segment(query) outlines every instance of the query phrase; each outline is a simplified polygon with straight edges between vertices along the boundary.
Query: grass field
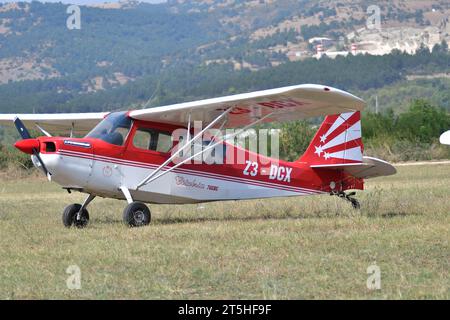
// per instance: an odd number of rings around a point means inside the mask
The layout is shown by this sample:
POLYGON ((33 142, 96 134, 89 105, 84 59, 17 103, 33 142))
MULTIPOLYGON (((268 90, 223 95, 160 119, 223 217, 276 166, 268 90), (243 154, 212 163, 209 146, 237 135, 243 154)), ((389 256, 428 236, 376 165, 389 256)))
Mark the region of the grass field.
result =
POLYGON ((3 179, 0 188, 0 299, 26 298, 65 299, 95 298, 196 299, 234 298, 263 299, 408 299, 412 298, 450 299, 450 165, 428 165, 416 167, 400 167, 398 175, 367 181, 367 191, 358 194, 363 210, 353 211, 349 204, 335 197, 325 196, 179 206, 151 205, 153 217, 152 226, 131 230, 121 224, 122 211, 126 202, 98 198, 90 205, 91 225, 85 230, 66 229, 62 226, 61 211, 67 204, 81 201, 84 195, 68 194, 43 179, 30 177, 19 181, 3 179), (368 267, 374 263, 381 269, 381 290, 369 290, 366 285, 368 267), (66 269, 71 265, 78 265, 81 271, 81 290, 68 290, 66 269))

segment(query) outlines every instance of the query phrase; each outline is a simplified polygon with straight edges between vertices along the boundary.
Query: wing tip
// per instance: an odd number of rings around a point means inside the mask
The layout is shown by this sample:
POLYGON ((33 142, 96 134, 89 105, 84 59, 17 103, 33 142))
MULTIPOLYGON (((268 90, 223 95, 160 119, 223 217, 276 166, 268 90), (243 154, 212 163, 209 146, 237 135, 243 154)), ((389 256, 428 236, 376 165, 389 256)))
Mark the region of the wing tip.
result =
POLYGON ((299 89, 310 90, 317 93, 326 93, 335 94, 344 99, 348 101, 343 101, 343 104, 349 104, 349 108, 353 111, 362 111, 366 107, 367 103, 361 98, 347 91, 342 90, 331 86, 316 84, 303 84, 301 85, 295 86, 299 89))

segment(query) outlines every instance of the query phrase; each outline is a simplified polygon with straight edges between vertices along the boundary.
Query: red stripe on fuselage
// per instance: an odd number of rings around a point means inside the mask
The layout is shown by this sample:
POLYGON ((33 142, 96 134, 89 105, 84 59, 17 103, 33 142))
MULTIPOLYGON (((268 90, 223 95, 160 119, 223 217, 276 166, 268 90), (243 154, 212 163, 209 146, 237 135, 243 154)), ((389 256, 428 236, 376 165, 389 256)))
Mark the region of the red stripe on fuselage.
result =
MULTIPOLYGON (((231 182, 251 184, 252 185, 269 188, 274 188, 286 191, 297 192, 311 194, 323 193, 318 190, 303 188, 302 187, 288 186, 276 183, 247 179, 239 177, 222 175, 196 170, 178 168, 173 170, 176 173, 194 175, 212 179, 217 179, 231 182)), ((88 154, 80 152, 76 152, 64 150, 60 150, 59 154, 67 156, 101 161, 128 166, 142 168, 155 169, 159 166, 146 163, 131 161, 108 157, 88 154)), ((166 166, 163 170, 167 170, 171 166, 166 166)))
MULTIPOLYGON (((248 164, 218 164, 214 165, 204 164, 185 164, 173 170, 174 172, 202 176, 210 178, 227 180, 227 181, 247 183, 270 188, 275 188, 297 192, 319 193, 330 191, 329 185, 331 181, 339 181, 343 178, 341 172, 316 170, 311 169, 308 163, 288 162, 267 157, 242 149, 227 143, 227 148, 233 148, 235 156, 239 151, 244 152, 245 159, 254 159, 258 164, 258 175, 252 176, 243 174, 248 164), (269 176, 271 165, 284 168, 281 172, 285 174, 287 169, 291 170, 290 181, 281 181, 269 176), (266 169, 264 175, 262 169, 266 169)), ((155 169, 168 159, 171 153, 161 153, 149 150, 138 149, 132 145, 132 139, 128 138, 123 146, 118 146, 107 143, 99 139, 87 138, 80 139, 55 137, 39 137, 40 142, 51 141, 55 143, 57 151, 68 156, 90 159, 144 168, 155 169), (85 148, 64 144, 65 140, 90 144, 91 148, 85 148)), ((43 154, 55 152, 47 152, 41 148, 43 154)), ((170 164, 165 169, 171 168, 170 164)))

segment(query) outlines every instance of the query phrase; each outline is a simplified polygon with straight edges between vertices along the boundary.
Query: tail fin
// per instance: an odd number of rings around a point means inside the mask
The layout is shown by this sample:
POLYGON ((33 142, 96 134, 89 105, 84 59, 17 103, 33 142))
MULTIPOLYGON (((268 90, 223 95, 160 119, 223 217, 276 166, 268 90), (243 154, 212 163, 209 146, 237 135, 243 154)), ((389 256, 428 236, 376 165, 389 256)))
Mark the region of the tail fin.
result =
POLYGON ((362 163, 363 159, 362 155, 363 151, 363 146, 361 132, 361 122, 360 111, 327 116, 304 154, 298 161, 310 164, 312 166, 328 166, 347 164, 357 164, 362 163))

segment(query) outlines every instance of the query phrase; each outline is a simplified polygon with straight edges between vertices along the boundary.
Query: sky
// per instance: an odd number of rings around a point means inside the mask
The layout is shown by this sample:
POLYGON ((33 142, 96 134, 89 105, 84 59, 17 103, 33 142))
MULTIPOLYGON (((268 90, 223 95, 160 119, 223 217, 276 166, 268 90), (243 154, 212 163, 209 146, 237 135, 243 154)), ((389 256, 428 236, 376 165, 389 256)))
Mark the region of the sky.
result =
MULTIPOLYGON (((74 4, 81 5, 92 4, 96 4, 108 2, 118 2, 118 0, 38 0, 41 2, 58 2, 74 4)), ((168 1, 166 0, 139 0, 140 2, 155 3, 160 3, 168 1)), ((0 3, 16 2, 20 2, 19 1, 15 0, 0 0, 0 3)), ((21 0, 24 2, 31 2, 31 0, 21 0)))

